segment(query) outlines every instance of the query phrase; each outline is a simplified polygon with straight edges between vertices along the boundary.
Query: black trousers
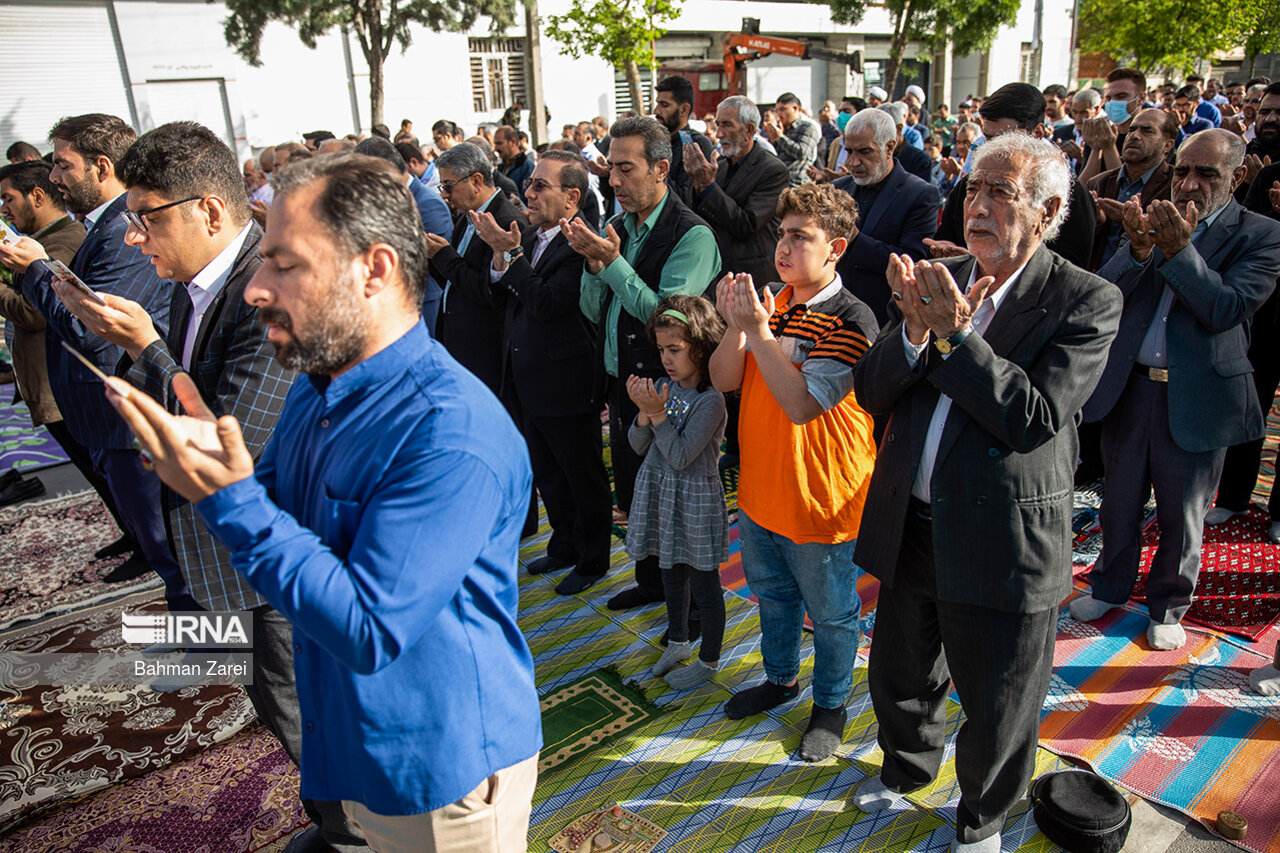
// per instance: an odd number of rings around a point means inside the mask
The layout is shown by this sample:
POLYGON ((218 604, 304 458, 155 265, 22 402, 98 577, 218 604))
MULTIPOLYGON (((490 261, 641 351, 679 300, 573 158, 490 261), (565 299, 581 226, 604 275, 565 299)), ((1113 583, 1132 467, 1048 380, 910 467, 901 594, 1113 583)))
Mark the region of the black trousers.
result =
POLYGON ((44 424, 50 434, 62 448, 72 463, 85 478, 101 499, 122 532, 127 532, 128 528, 119 513, 109 486, 105 478, 97 470, 93 464, 89 451, 75 439, 64 421, 60 421, 44 424))
POLYGON ((881 586, 869 668, 869 686, 879 730, 879 743, 886 755, 880 777, 888 789, 904 794, 929 784, 937 775, 943 758, 946 726, 946 698, 953 681, 966 717, 956 737, 956 772, 961 792, 956 833, 961 842, 976 842, 1001 831, 1008 810, 1022 797, 1033 774, 1041 709, 1050 683, 1057 608, 1034 613, 1014 613, 938 600, 930 522, 911 511, 908 517, 893 587, 881 586))
MULTIPOLYGON (((1236 511, 1248 510, 1258 478, 1264 438, 1228 447, 1218 487, 1217 506, 1236 511)), ((1254 351, 1259 348, 1255 338, 1255 347, 1250 349, 1250 358, 1254 366, 1254 382, 1264 417, 1271 411, 1280 382, 1280 356, 1269 353, 1264 357, 1254 351)), ((1268 504, 1269 515, 1273 521, 1280 521, 1280 489, 1273 488, 1268 504)), ((1273 462, 1280 461, 1280 453, 1273 462)), ((1272 349, 1276 344, 1268 342, 1272 349)))
POLYGON ((600 419, 597 412, 559 416, 536 416, 529 413, 520 400, 518 390, 509 382, 503 400, 519 426, 528 446, 536 489, 541 495, 552 530, 546 553, 557 559, 574 563, 579 574, 599 577, 608 571, 611 533, 611 504, 607 472, 603 463, 600 419))
POLYGON ((720 657, 726 619, 726 609, 718 571, 696 570, 690 565, 681 563, 661 570, 668 615, 669 640, 673 642, 688 642, 691 601, 697 605, 701 628, 700 659, 707 663, 717 663, 720 657))
MULTIPOLYGON (((632 451, 627 437, 628 431, 638 412, 638 408, 626 393, 625 380, 609 377, 607 391, 610 422, 610 442, 616 504, 625 514, 629 512, 634 493, 634 485, 643 457, 632 451)), ((664 591, 660 570, 655 560, 637 562, 635 572, 637 586, 649 593, 655 600, 663 597, 664 591)))
MULTIPOLYGON (((251 610, 254 642, 252 657, 253 685, 245 685, 245 690, 259 718, 279 741, 294 764, 300 767, 301 753, 301 716, 298 701, 293 660, 293 628, 284 615, 267 605, 251 610)), ((340 853, 367 851, 363 834, 349 821, 340 802, 302 799, 303 810, 318 828, 323 839, 340 853)))

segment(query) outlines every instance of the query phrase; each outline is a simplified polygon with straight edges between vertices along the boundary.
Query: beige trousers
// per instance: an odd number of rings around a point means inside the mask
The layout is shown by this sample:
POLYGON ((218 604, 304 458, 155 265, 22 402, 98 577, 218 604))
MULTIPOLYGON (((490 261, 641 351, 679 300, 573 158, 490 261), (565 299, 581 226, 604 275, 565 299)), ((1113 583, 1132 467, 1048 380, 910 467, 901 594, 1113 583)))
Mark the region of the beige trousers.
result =
POLYGON ((359 802, 343 800, 343 808, 352 821, 364 834, 370 849, 378 853, 526 853, 532 794, 536 786, 538 755, 488 776, 471 792, 456 802, 433 811, 407 816, 388 816, 375 813, 359 802))

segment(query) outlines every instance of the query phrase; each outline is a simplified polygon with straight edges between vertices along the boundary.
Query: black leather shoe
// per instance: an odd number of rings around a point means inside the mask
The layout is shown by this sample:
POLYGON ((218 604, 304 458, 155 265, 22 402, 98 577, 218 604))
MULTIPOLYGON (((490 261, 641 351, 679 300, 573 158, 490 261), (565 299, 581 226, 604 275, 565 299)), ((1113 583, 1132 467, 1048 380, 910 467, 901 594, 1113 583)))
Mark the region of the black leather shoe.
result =
POLYGON ((0 491, 23 479, 21 474, 15 468, 11 468, 0 476, 0 491))
POLYGON ((138 543, 130 534, 124 534, 120 538, 94 552, 94 559, 105 559, 131 553, 138 549, 138 543))
POLYGON ((0 490, 0 506, 5 506, 45 494, 46 489, 40 478, 32 477, 28 479, 18 479, 6 487, 0 490))
POLYGON ((587 590, 601 579, 602 575, 589 576, 580 574, 575 570, 566 576, 555 589, 557 594, 566 595, 574 595, 587 590))
POLYGON ((617 611, 624 610, 664 601, 664 596, 660 595, 655 596, 637 586, 626 589, 612 597, 607 603, 608 609, 617 611))
POLYGON ((143 554, 135 553, 109 573, 101 578, 104 583, 118 583, 134 579, 152 570, 143 554))
POLYGON ((545 555, 533 561, 527 567, 528 573, 532 575, 544 574, 573 566, 574 562, 561 560, 549 555, 545 555))

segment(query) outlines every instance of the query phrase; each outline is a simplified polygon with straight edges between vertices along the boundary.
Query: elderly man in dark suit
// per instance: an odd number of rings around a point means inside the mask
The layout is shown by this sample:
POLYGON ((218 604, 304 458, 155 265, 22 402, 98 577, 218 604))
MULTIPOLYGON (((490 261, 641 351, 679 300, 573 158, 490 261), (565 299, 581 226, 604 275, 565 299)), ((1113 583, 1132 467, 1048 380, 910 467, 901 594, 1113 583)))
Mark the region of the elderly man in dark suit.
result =
POLYGON ((505 306, 504 365, 501 396, 528 443, 535 484, 543 500, 552 530, 546 554, 527 565, 532 575, 574 566, 556 589, 562 594, 576 594, 594 583, 608 571, 611 528, 611 494, 602 454, 601 401, 597 392, 599 361, 594 329, 579 309, 583 258, 570 247, 559 223, 576 218, 581 202, 590 192, 586 169, 577 153, 550 150, 540 158, 530 179, 527 195, 531 225, 521 234, 515 224, 502 231, 490 214, 471 214, 479 236, 492 250, 491 278, 495 297, 505 306))
POLYGON ((1071 602, 1072 617, 1092 622, 1128 600, 1138 572, 1144 506, 1154 488, 1161 534, 1145 589, 1150 616, 1147 638, 1154 649, 1180 648, 1187 639, 1180 623, 1192 601, 1198 575, 1205 514, 1215 493, 1227 447, 1262 437, 1265 425, 1248 358, 1248 322, 1273 291, 1280 271, 1280 225, 1240 207, 1231 194, 1244 175, 1245 143, 1229 131, 1209 128, 1188 139, 1177 152, 1170 200, 1157 200, 1144 210, 1135 198, 1126 203, 1124 221, 1127 240, 1100 272, 1124 295, 1124 316, 1101 383, 1085 409, 1086 419, 1103 421, 1102 450, 1107 471, 1105 496, 1100 511, 1103 551, 1090 576, 1092 595, 1071 602))
POLYGON ((454 212, 460 214, 455 224, 451 242, 431 233, 426 234, 432 277, 445 283, 435 335, 452 355, 496 393, 500 392, 503 364, 503 312, 490 287, 489 272, 493 253, 489 246, 475 235, 475 227, 468 213, 489 212, 501 229, 507 230, 514 221, 521 230, 528 226, 527 220, 507 197, 494 186, 493 165, 481 149, 468 141, 451 147, 437 158, 440 189, 454 212))
MULTIPOLYGON (((197 197, 189 213, 173 209, 132 217, 124 239, 152 260, 170 300, 170 330, 160 333, 141 304, 119 298, 101 306, 74 288, 56 285, 62 302, 95 334, 123 348, 126 354, 116 371, 175 415, 185 413, 174 378, 184 373, 214 416, 233 415, 240 424, 248 452, 257 461, 272 434, 295 373, 276 358, 258 309, 245 301, 244 291, 262 263, 262 230, 251 218, 248 198, 235 171, 235 156, 214 132, 194 122, 174 122, 142 135, 119 163, 119 174, 127 187, 129 211, 149 210, 182 198, 197 197)), ((167 487, 162 492, 171 542, 191 592, 201 606, 214 611, 250 611, 253 627, 253 680, 245 689, 259 717, 278 738, 296 764, 300 759, 301 734, 293 665, 292 627, 233 569, 230 552, 213 538, 192 504, 167 487)), ((362 838, 346 820, 339 804, 303 801, 304 808, 317 827, 306 832, 343 850, 364 849, 362 838)), ((266 317, 288 329, 289 317, 266 317)))
POLYGON ((944 754, 945 704, 952 681, 967 718, 955 745, 960 794, 955 851, 997 851, 1005 814, 1023 794, 1033 772, 1040 712, 1050 681, 1058 604, 1070 589, 1072 480, 1078 412, 1101 374, 1121 312, 1121 298, 1106 282, 1068 263, 1045 247, 1062 221, 1071 182, 1068 165, 1050 142, 1007 133, 977 151, 965 205, 965 236, 973 257, 930 263, 894 255, 888 276, 895 300, 890 322, 854 370, 855 394, 870 413, 889 416, 867 499, 854 560, 882 582, 868 676, 885 764, 854 798, 863 812, 887 809, 935 779, 944 754))
POLYGON ((891 254, 902 254, 919 261, 929 255, 923 240, 933 235, 937 222, 937 190, 930 184, 907 172, 894 156, 899 136, 892 117, 882 110, 864 110, 854 115, 846 125, 843 141, 847 154, 846 165, 852 174, 834 181, 833 186, 850 194, 857 203, 859 214, 858 226, 837 268, 844 286, 871 308, 882 326, 887 319, 890 294, 886 272, 891 254))
POLYGON ((761 116, 758 107, 745 96, 730 96, 717 105, 716 124, 722 155, 717 162, 710 162, 693 142, 683 144, 684 167, 692 181, 692 210, 704 219, 715 234, 722 265, 716 279, 729 272, 750 274, 757 283, 764 284, 778 279, 774 262, 778 223, 776 209, 780 194, 789 184, 789 172, 783 162, 755 143, 761 116))
MULTIPOLYGON (((125 530, 136 540, 140 551, 103 579, 109 581, 124 581, 152 569, 165 580, 167 604, 176 611, 199 609, 186 587, 165 533, 158 477, 143 468, 131 434, 104 397, 100 380, 60 345, 65 342, 89 358, 102 371, 110 375, 121 358, 121 348, 84 329, 63 306, 50 285, 54 276, 43 247, 26 237, 13 246, 0 247, 0 262, 21 274, 21 291, 46 319, 46 352, 51 387, 75 445, 69 457, 89 466, 107 486, 125 530)), ((137 137, 131 127, 115 115, 89 114, 63 119, 50 132, 54 147, 50 177, 67 201, 68 209, 82 218, 89 231, 69 267, 74 274, 109 299, 115 295, 143 305, 161 334, 168 328, 168 293, 146 256, 123 240, 127 226, 120 215, 126 210, 125 189, 114 168, 137 137)), ((189 204, 197 200, 189 197, 174 203, 189 204)))

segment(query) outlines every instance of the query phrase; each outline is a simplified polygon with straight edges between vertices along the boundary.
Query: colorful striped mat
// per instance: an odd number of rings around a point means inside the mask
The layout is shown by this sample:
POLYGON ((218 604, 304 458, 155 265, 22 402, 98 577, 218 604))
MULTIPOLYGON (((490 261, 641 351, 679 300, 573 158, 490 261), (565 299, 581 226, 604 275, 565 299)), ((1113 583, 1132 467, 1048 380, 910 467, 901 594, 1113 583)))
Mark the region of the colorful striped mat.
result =
POLYGON ((68 458, 62 449, 43 426, 33 428, 27 405, 23 402, 12 404, 15 385, 11 383, 0 385, 0 473, 13 467, 25 473, 68 462, 68 458))
MULTIPOLYGON (((667 625, 661 604, 620 614, 606 610, 605 601, 632 582, 631 564, 618 541, 610 575, 585 595, 567 599, 552 592, 559 577, 522 576, 521 624, 534 651, 539 691, 544 694, 605 665, 641 682, 660 707, 670 703, 674 712, 542 777, 535 800, 531 846, 550 837, 578 816, 614 800, 670 831, 658 851, 783 850, 943 850, 951 842, 957 797, 952 745, 937 783, 911 797, 914 807, 887 815, 863 816, 850 804, 851 794, 881 763, 862 665, 849 700, 848 739, 833 761, 814 767, 792 758, 808 716, 811 638, 806 634, 799 700, 761 719, 733 722, 720 709, 732 692, 762 680, 757 613, 742 575, 734 526, 732 559, 722 568, 722 581, 731 592, 722 667, 714 682, 687 694, 676 694, 647 672, 660 653, 657 640, 667 625)), ((1037 773, 1068 766, 1055 753, 1090 764, 1107 778, 1144 797, 1171 806, 1211 827, 1218 811, 1227 807, 1247 817, 1251 827, 1245 849, 1280 852, 1280 729, 1280 699, 1262 699, 1242 689, 1248 671, 1269 661, 1231 639, 1192 629, 1193 642, 1181 652, 1155 653, 1145 647, 1146 614, 1128 607, 1094 625, 1077 624, 1062 609, 1053 684, 1045 709, 1037 773), (1177 754, 1179 772, 1171 772, 1164 753, 1177 754)), ((1005 826, 1005 850, 1054 850, 1020 804, 1005 826)), ((878 581, 860 575, 864 633, 873 634, 878 581)), ((520 552, 525 563, 541 555, 549 530, 545 527, 520 552)), ((947 731, 952 738, 963 716, 953 702, 947 731)))

